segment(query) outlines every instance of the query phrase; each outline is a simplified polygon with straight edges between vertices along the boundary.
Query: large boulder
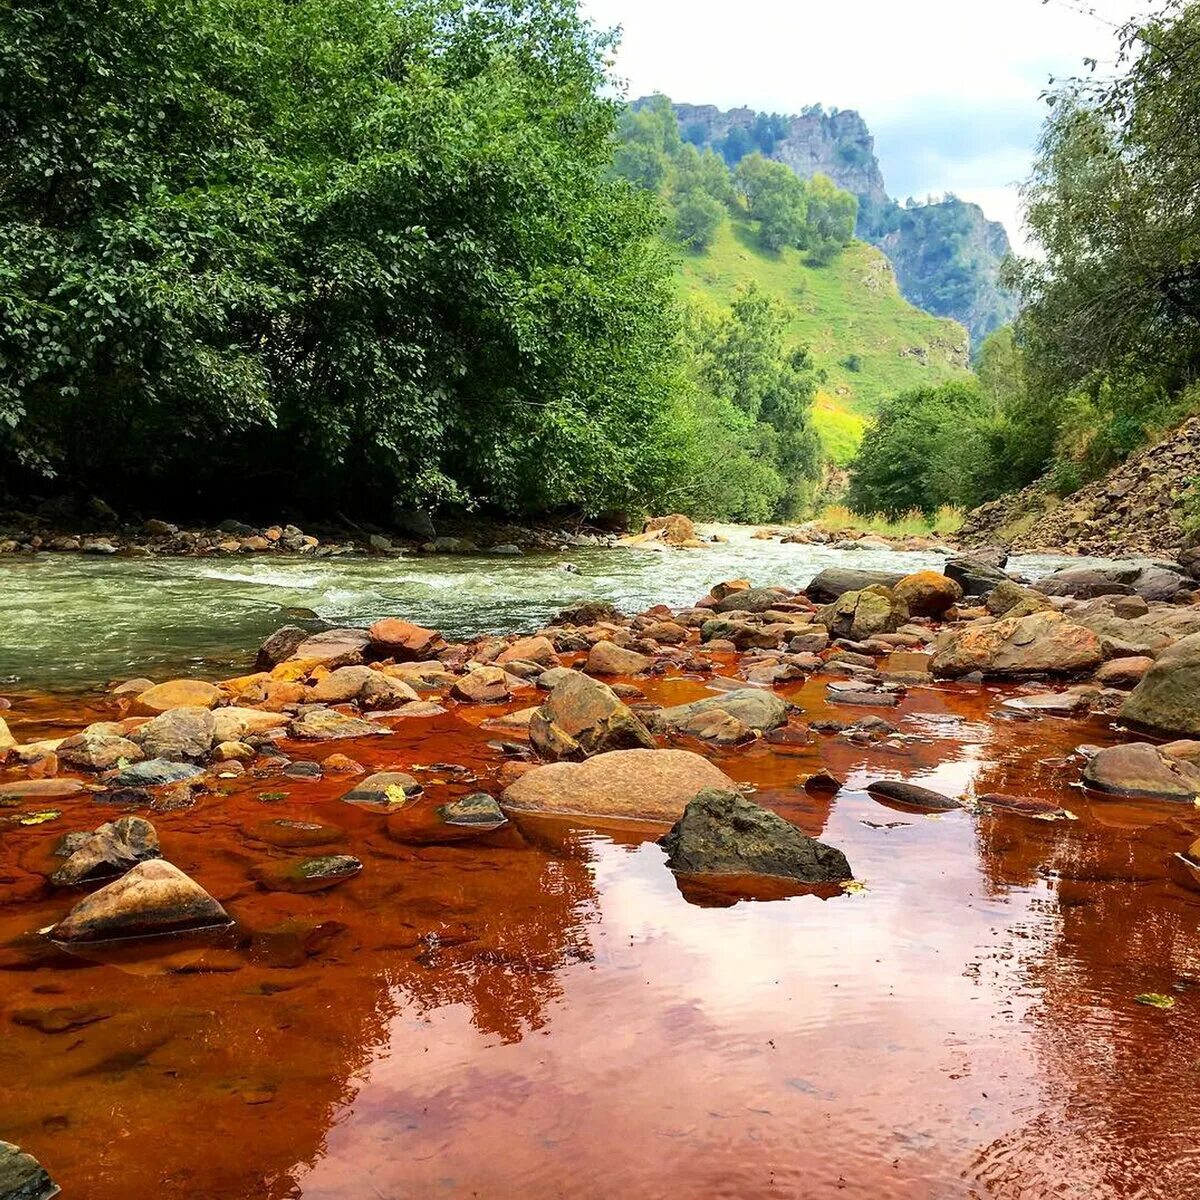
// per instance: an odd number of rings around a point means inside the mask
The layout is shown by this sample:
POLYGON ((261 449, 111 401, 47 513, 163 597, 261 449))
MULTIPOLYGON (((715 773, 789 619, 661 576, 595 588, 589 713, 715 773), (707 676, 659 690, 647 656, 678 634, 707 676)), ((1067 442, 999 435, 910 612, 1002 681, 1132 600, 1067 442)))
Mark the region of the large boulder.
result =
POLYGON ((147 758, 174 761, 196 761, 206 758, 214 743, 215 721, 213 713, 207 708, 191 706, 175 708, 163 713, 149 721, 130 734, 130 740, 140 747, 147 758))
POLYGON ((1166 754, 1158 747, 1144 743, 1132 743, 1100 750, 1088 762, 1084 771, 1084 781, 1089 788, 1111 794, 1192 802, 1200 793, 1200 769, 1191 763, 1166 754))
POLYGON ((913 616, 939 618, 963 599, 963 591, 960 585, 945 575, 932 571, 922 571, 904 578, 893 589, 894 596, 913 616))
POLYGON ((1143 567, 1132 583, 1133 591, 1141 598, 1149 602, 1161 602, 1174 603, 1179 601, 1195 590, 1195 582, 1181 570, 1155 564, 1150 564, 1143 567))
POLYGON ((500 801, 506 812, 561 815, 672 823, 682 814, 688 802, 704 788, 733 789, 737 785, 707 759, 688 751, 636 749, 615 751, 592 757, 581 763, 560 762, 541 766, 521 776, 505 790, 500 801))
POLYGON ((1164 732, 1191 735, 1200 734, 1200 633, 1185 638, 1164 650, 1123 705, 1120 715, 1123 720, 1164 732))
POLYGON ((816 621, 826 627, 832 637, 849 639, 853 641, 864 641, 878 634, 894 632, 910 620, 910 611, 893 590, 881 585, 873 585, 860 591, 845 592, 836 601, 818 611, 816 621))
POLYGON ((857 591, 873 586, 895 587, 905 577, 903 573, 849 568, 825 568, 804 588, 808 598, 817 604, 830 604, 846 592, 857 591))
POLYGON ((682 816, 659 843, 667 852, 667 865, 677 873, 783 877, 810 884, 833 883, 849 880, 853 875, 842 851, 812 839, 780 816, 753 803, 733 789, 706 788, 689 801, 682 816))
POLYGON ((227 925, 231 921, 224 908, 198 884, 172 864, 159 858, 137 864, 120 878, 81 900, 49 934, 53 940, 65 943, 87 943, 185 932, 227 925))
POLYGON ((945 575, 961 587, 965 596, 985 596, 999 584, 1008 580, 1009 576, 997 566, 979 557, 961 556, 947 560, 944 569, 945 575))
POLYGON ((985 604, 988 612, 995 616, 1026 616, 1038 611, 1049 611, 1053 606, 1044 594, 1007 579, 995 586, 986 596, 985 604))
POLYGON ((370 643, 370 636, 367 630, 352 628, 333 628, 310 636, 295 646, 291 658, 303 662, 320 662, 331 668, 362 663, 370 643))
POLYGON ((61 742, 55 752, 61 764, 76 769, 92 771, 107 771, 125 762, 136 762, 144 757, 141 747, 123 736, 92 729, 88 729, 61 742))
POLYGON ((651 518, 646 521, 643 529, 643 533, 659 533, 662 541, 668 545, 679 546, 691 546, 697 544, 698 540, 696 529, 691 519, 681 514, 672 514, 667 516, 651 518))
POLYGON ((575 760, 612 751, 641 748, 656 749, 656 743, 646 727, 606 684, 575 671, 566 671, 552 689, 543 705, 532 714, 529 723, 530 742, 541 757, 556 760, 575 760))
POLYGON ((703 737, 713 716, 731 718, 749 730, 761 733, 777 728, 787 723, 790 706, 786 701, 772 692, 761 688, 741 688, 686 704, 663 709, 653 714, 651 719, 655 728, 670 729, 703 737))
POLYGON ((62 1191, 37 1160, 11 1143, 0 1141, 0 1200, 51 1200, 62 1191))
POLYGON ((323 741, 356 738, 368 736, 390 734, 391 730, 384 726, 341 713, 331 708, 318 706, 308 709, 290 723, 289 732, 294 739, 323 741))
POLYGON ((288 723, 288 717, 280 713, 263 711, 258 709, 238 706, 217 709, 214 713, 214 743, 243 741, 249 737, 259 736, 284 726, 288 723))
POLYGON ((290 625, 279 628, 265 639, 259 649, 256 661, 256 670, 269 671, 281 663, 292 657, 298 647, 310 637, 310 631, 297 626, 290 625))
POLYGON ((936 652, 931 664, 931 673, 940 678, 957 678, 976 672, 995 677, 1017 677, 1034 674, 1074 674, 1095 669, 1104 658, 1100 640, 1092 630, 1070 622, 1057 612, 1042 612, 1023 617, 973 623, 949 637, 936 652))
POLYGON ((1131 620, 1122 618, 1107 610, 1087 608, 1079 608, 1070 613, 1071 620, 1092 630, 1098 635, 1107 658, 1137 655, 1155 657, 1172 644, 1175 639, 1171 635, 1160 632, 1142 619, 1131 620))
POLYGON ((1066 568, 1052 573, 1038 580, 1034 586, 1046 595, 1071 597, 1086 600, 1109 595, 1129 595, 1134 593, 1133 583, 1141 572, 1140 566, 1129 564, 1116 564, 1111 566, 1086 566, 1066 568))
POLYGON ((731 592, 722 599, 715 602, 715 612, 722 613, 740 611, 756 613, 765 612, 788 600, 789 594, 785 589, 772 587, 766 588, 753 587, 731 592))
POLYGON ((368 632, 371 650, 379 657, 389 657, 399 661, 423 661, 433 657, 447 646, 440 632, 390 617, 373 623, 368 632))

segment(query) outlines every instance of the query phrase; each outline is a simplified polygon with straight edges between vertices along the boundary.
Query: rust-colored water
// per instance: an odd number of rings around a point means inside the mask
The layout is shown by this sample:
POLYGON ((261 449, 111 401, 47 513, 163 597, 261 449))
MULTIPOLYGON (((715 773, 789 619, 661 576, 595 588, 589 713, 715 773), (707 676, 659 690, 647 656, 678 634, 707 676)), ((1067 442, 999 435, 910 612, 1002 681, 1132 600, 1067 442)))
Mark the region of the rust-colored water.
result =
MULTIPOLYGON (((1200 831, 1193 809, 1092 803, 1073 787, 1080 768, 1063 760, 1079 744, 1117 738, 1103 722, 998 719, 999 691, 966 686, 913 691, 888 717, 918 739, 897 751, 818 738, 801 751, 756 747, 717 758, 763 802, 846 852, 865 893, 712 907, 688 903, 648 835, 544 823, 452 846, 406 846, 387 833, 388 818, 339 803, 345 777, 308 784, 246 777, 187 811, 154 815, 166 856, 219 897, 240 924, 219 944, 165 944, 132 962, 70 958, 30 934, 61 916, 70 899, 44 885, 50 848, 64 830, 91 827, 113 814, 93 801, 66 801, 58 821, 0 831, 1 1138, 21 1144, 48 1165, 70 1200, 194 1200, 533 1197, 769 1200, 853 1196, 890 1200, 1195 1197, 1200 1119, 1200 897, 1169 881, 1167 861, 1200 831), (290 854, 254 840, 254 827, 279 815, 337 826, 365 871, 334 890, 306 895, 266 892, 253 880, 260 863, 290 854), (1010 792, 1056 800, 1079 818, 1054 824, 1005 813, 920 816, 885 808, 858 789, 878 775, 909 778, 954 793, 1010 792), (848 783, 837 797, 811 798, 796 782, 822 766, 848 783), (1173 994, 1170 1012, 1135 1003, 1138 993, 1173 994), (60 1033, 43 1010, 78 1010, 60 1033)), ((492 783, 499 764, 477 710, 461 708, 435 720, 403 723, 394 738, 296 751, 317 759, 338 748, 369 766, 427 767, 425 807, 492 783), (475 782, 434 763, 467 766, 475 782)), ((61 701, 23 700, 10 715, 20 737, 64 717, 61 701)), ((704 693, 699 681, 666 679, 647 688, 673 702, 704 693)), ((813 717, 827 714, 820 680, 790 693, 813 717)))

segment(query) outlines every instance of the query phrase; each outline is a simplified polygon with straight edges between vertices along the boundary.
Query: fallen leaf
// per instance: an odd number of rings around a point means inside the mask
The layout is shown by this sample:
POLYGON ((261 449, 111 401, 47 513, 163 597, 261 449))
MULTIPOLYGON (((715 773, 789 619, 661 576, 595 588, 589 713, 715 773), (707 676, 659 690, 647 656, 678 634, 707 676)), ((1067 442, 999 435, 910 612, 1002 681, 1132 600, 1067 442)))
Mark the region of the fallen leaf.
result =
POLYGON ((23 826, 37 826, 55 820, 63 814, 57 810, 44 810, 36 812, 23 814, 17 818, 17 823, 23 826))
POLYGON ((1170 1009, 1174 1007, 1176 1003, 1175 999, 1167 995, 1154 993, 1148 993, 1135 996, 1135 1001, 1140 1004, 1161 1009, 1170 1009))
POLYGON ((857 880, 850 880, 840 884, 841 889, 845 894, 852 895, 863 895, 868 892, 868 888, 864 882, 857 880))

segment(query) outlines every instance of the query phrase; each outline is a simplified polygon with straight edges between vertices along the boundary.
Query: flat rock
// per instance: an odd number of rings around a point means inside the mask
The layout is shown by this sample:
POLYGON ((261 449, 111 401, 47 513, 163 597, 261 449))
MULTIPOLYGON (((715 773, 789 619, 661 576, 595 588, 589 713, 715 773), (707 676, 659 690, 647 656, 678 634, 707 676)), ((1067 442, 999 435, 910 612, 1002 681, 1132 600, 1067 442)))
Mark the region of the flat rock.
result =
POLYGON ((930 789, 904 781, 892 780, 882 780, 870 783, 866 790, 873 798, 892 806, 897 806, 907 809, 928 812, 950 811, 962 808, 958 801, 930 789))
POLYGON ((656 728, 673 729, 696 736, 704 736, 702 730, 714 715, 733 720, 748 730, 760 733, 777 728, 787 723, 791 705, 772 692, 761 688, 741 688, 686 704, 663 709, 653 715, 653 722, 656 728))
POLYGON ((104 771, 116 767, 121 761, 136 762, 145 756, 140 746, 124 737, 112 734, 96 733, 86 730, 81 733, 65 739, 60 744, 55 752, 61 764, 81 770, 104 771))
POLYGON ((1131 743, 1099 750, 1086 764, 1083 775, 1084 783, 1092 789, 1111 794, 1191 802, 1200 794, 1200 770, 1191 764, 1165 755, 1158 747, 1145 743, 1131 743))
POLYGON ((215 718, 208 708, 195 706, 173 708, 160 714, 130 734, 130 740, 138 745, 147 758, 174 761, 193 761, 205 759, 214 744, 215 718))
POLYGON ((160 859, 140 863, 120 878, 81 900, 49 934, 53 940, 65 943, 87 943, 179 933, 227 925, 230 919, 224 908, 198 884, 170 863, 160 859))
POLYGON ((673 823, 681 816, 688 802, 707 786, 725 790, 737 787, 724 773, 703 757, 687 751, 635 749, 609 752, 578 763, 555 763, 539 767, 521 776, 505 790, 500 800, 505 812, 524 812, 673 823))
POLYGON ((265 863, 256 869, 255 876, 259 883, 269 890, 296 893, 306 893, 327 890, 356 876, 363 870, 363 864, 358 858, 348 855, 329 855, 312 858, 305 858, 265 863))
POLYGON ((618 646, 610 641, 601 641, 594 645, 589 653, 584 670, 591 675, 629 676, 638 675, 650 669, 654 660, 647 656, 618 646))
POLYGON ((1093 670, 1104 658, 1099 638, 1091 629, 1071 623, 1057 612, 1040 612, 1028 616, 973 623, 950 637, 936 652, 931 663, 932 674, 945 678, 956 678, 976 672, 993 677, 1016 677, 1035 674, 1072 674, 1093 670))
POLYGON ((27 799, 61 799, 76 795, 85 791, 85 784, 79 780, 68 778, 23 779, 0 784, 0 805, 27 799))
POLYGON ((323 741, 391 734, 391 730, 384 726, 344 714, 330 708, 318 707, 306 710, 303 714, 291 721, 289 728, 290 735, 295 739, 323 741))
POLYGON ((735 790, 708 788, 689 801, 682 816, 659 843, 667 852, 667 864, 674 872, 782 877, 812 884, 841 882, 853 877, 843 852, 809 837, 782 817, 753 803, 735 790))
POLYGON ((205 773, 202 767, 191 764, 157 758, 133 764, 123 769, 109 781, 119 787, 137 788, 154 787, 180 783, 199 777, 205 773))
POLYGON ((393 618, 387 618, 376 622, 371 626, 368 634, 372 650, 380 657, 392 658, 398 661, 419 661, 432 658, 447 646, 439 632, 408 622, 393 618))
POLYGON ((341 796, 342 802, 373 811, 388 812, 404 806, 409 800, 421 794, 423 787, 413 776, 402 772, 378 772, 360 781, 341 796))
POLYGON ((207 709, 214 708, 221 700, 222 694, 219 688, 205 681, 182 679, 159 684, 137 694, 133 703, 134 711, 146 715, 155 716, 173 709, 195 707, 207 709))
POLYGON ((494 797, 486 793, 474 793, 460 799, 438 806, 437 813, 441 820, 448 825, 479 829, 493 829, 505 824, 507 820, 499 804, 494 797))
POLYGON ((335 628, 318 633, 297 644, 290 657, 301 662, 308 661, 317 661, 329 666, 355 665, 362 662, 370 642, 370 636, 366 630, 351 628, 335 628))

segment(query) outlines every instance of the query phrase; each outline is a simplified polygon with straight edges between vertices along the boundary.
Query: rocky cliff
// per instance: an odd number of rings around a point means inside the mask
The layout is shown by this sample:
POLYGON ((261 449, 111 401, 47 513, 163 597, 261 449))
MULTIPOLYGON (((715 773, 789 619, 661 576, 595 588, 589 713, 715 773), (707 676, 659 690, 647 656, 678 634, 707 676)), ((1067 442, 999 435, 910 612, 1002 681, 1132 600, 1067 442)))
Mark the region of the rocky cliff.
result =
POLYGON ((1017 552, 1060 550, 1102 556, 1174 553, 1189 541, 1183 527, 1196 479, 1200 479, 1200 418, 1191 418, 1159 442, 1135 454, 1108 474, 1060 501, 1041 482, 982 506, 968 515, 957 536, 964 545, 1002 542, 1017 552))
POLYGON ((734 166, 746 154, 759 151, 789 166, 804 179, 821 172, 860 199, 858 236, 882 249, 893 262, 904 298, 934 314, 956 320, 970 332, 973 346, 1016 315, 1015 300, 999 286, 1000 265, 1010 250, 1008 235, 1000 223, 987 220, 979 206, 950 197, 934 203, 899 205, 888 196, 870 131, 862 116, 853 110, 829 111, 814 105, 798 115, 764 114, 749 108, 722 110, 714 106, 673 103, 683 138, 699 147, 716 149, 734 166))

